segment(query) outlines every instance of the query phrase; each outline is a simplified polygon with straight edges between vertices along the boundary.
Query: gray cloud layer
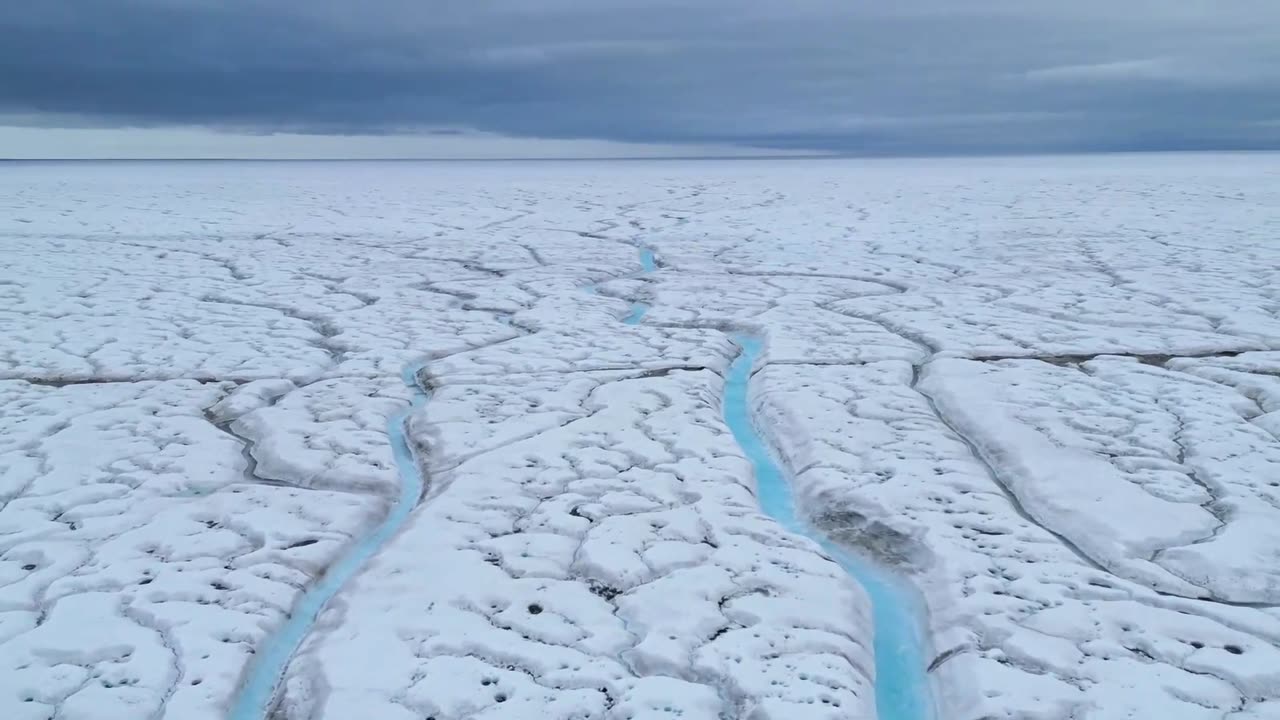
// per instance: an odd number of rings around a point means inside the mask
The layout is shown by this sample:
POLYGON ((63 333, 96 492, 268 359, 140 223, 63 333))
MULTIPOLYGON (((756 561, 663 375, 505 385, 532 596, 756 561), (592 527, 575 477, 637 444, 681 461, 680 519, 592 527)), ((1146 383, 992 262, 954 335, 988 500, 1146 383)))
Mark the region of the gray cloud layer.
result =
POLYGON ((895 3, 848 0, 228 0, 55 0, 0 6, 0 112, 64 124, 71 118, 93 125, 199 124, 254 131, 383 133, 464 128, 523 136, 754 145, 874 153, 898 153, 1280 147, 1280 2, 1269 0, 900 0, 895 3))

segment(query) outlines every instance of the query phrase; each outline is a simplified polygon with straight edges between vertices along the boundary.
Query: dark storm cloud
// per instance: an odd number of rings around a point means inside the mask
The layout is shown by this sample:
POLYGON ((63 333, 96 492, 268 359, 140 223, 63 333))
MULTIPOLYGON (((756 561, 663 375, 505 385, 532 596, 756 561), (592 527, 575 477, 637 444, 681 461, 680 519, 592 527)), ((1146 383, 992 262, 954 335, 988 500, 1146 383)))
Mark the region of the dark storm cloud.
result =
POLYGON ((896 3, 847 0, 374 0, 53 0, 0 7, 0 113, 109 125, 200 124, 245 130, 341 133, 449 132, 462 128, 525 136, 663 142, 721 143, 879 153, 1236 147, 1280 147, 1280 4, 1270 0, 1107 0, 905 0, 896 3))

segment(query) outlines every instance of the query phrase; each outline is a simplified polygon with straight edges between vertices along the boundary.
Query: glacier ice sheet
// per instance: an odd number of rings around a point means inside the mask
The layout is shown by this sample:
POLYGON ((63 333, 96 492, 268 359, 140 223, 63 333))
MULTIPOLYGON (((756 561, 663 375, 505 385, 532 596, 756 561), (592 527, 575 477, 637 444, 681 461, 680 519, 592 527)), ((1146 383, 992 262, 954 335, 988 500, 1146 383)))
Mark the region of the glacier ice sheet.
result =
POLYGON ((287 720, 379 717, 873 717, 873 628, 865 594, 822 550, 759 513, 750 468, 719 414, 736 331, 762 338, 765 352, 752 389, 756 424, 779 451, 803 515, 850 552, 894 568, 924 591, 930 672, 944 718, 1114 719, 1138 716, 1253 720, 1274 716, 1280 692, 1275 519, 1280 500, 1280 250, 1274 241, 1280 167, 1270 155, 1013 160, 515 164, 22 164, 0 178, 0 425, 0 716, 18 718, 224 718, 253 656, 330 566, 381 521, 400 486, 386 427, 413 399, 398 374, 420 360, 434 400, 407 420, 428 491, 400 533, 326 606, 285 675, 279 710, 287 720))

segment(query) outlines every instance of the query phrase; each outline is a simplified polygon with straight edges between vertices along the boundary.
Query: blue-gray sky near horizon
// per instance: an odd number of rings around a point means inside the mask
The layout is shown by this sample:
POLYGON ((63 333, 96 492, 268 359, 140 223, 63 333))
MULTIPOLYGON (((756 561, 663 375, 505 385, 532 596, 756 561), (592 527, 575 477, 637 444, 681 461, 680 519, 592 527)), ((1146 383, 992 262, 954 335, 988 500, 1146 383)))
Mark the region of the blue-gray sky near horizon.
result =
POLYGON ((1280 148, 1280 2, 1271 0, 667 0, 49 0, 0 6, 0 157, 56 147, 147 145, 147 136, 176 148, 239 137, 244 154, 270 153, 269 134, 282 133, 304 153, 311 142, 341 149, 345 137, 395 153, 489 142, 490 149, 521 138, 542 139, 550 149, 578 139, 606 154, 640 144, 698 150, 739 147, 869 154, 904 154, 1280 148))

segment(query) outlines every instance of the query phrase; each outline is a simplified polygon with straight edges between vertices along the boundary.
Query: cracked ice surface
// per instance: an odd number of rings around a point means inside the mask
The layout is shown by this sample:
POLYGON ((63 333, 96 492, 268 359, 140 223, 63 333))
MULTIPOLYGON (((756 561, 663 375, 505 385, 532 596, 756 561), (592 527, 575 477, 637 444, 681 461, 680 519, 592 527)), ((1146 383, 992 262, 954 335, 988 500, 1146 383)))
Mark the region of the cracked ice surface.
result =
POLYGON ((240 443, 208 422, 201 410, 225 396, 230 384, 181 381, 76 385, 58 388, 0 380, 0 406, 5 408, 0 435, 3 509, 0 515, 0 660, 4 691, 0 706, 10 718, 221 717, 225 701, 253 649, 288 610, 299 588, 312 580, 363 525, 380 512, 380 503, 368 496, 299 491, 255 484, 246 474, 240 443))
POLYGON ((427 471, 438 489, 402 534, 365 573, 298 659, 285 699, 287 717, 345 717, 360 711, 384 717, 647 717, 662 706, 686 717, 789 717, 799 710, 831 718, 865 714, 870 698, 864 600, 835 564, 823 558, 807 540, 789 536, 757 511, 747 480, 750 474, 718 415, 719 376, 709 371, 677 371, 657 377, 639 373, 528 375, 503 384, 441 383, 416 428, 433 428, 420 443, 432 449, 427 471), (522 413, 527 407, 531 415, 525 435, 511 439, 503 421, 463 424, 451 419, 522 413), (376 667, 352 661, 371 653, 395 660, 376 667), (416 613, 396 612, 411 597, 416 613))
POLYGON ((399 483, 385 425, 411 401, 399 373, 420 361, 433 398, 408 424, 429 493, 393 542, 330 604, 286 675, 281 713, 290 720, 377 718, 872 718, 871 619, 864 594, 812 542, 790 535, 757 511, 748 464, 721 421, 722 376, 736 351, 723 331, 744 331, 765 340, 765 366, 751 383, 759 424, 792 471, 801 509, 832 538, 899 571, 924 590, 943 719, 1106 720, 1137 717, 1269 720, 1280 712, 1280 620, 1275 557, 1280 448, 1280 252, 1275 243, 1280 167, 1266 155, 1071 160, 476 165, 348 164, 20 165, 0 180, 0 556, 0 718, 100 720, 223 717, 251 656, 315 579, 380 520, 399 483), (641 274, 640 248, 656 252, 658 270, 641 274), (649 305, 639 327, 622 324, 637 302, 649 305))
POLYGON ((1255 404, 1235 390, 1196 377, 1127 360, 1102 358, 1068 368, 1035 361, 978 362, 941 360, 927 369, 922 387, 991 460, 1028 512, 1102 565, 1122 575, 1168 592, 1237 602, 1280 603, 1280 462, 1280 448, 1274 436, 1248 421, 1255 404))

